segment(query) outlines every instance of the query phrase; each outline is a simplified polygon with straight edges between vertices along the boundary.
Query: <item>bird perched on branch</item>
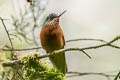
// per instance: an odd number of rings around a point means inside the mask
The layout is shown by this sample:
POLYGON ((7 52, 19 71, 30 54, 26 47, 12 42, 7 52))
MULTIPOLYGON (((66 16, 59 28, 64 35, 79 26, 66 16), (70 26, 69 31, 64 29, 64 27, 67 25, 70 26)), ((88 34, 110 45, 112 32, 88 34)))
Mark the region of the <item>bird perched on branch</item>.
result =
MULTIPOLYGON (((41 31, 40 36, 41 44, 43 48, 44 49, 45 49, 47 53, 50 53, 56 50, 63 49, 65 45, 65 43, 64 36, 59 24, 59 20, 61 16, 62 15, 67 11, 64 11, 64 12, 59 15, 58 15, 54 13, 49 14, 46 18, 41 31)), ((52 63, 57 69, 58 70, 62 72, 64 75, 67 71, 67 66, 65 57, 65 53, 63 51, 62 53, 51 56, 49 58, 52 63)))

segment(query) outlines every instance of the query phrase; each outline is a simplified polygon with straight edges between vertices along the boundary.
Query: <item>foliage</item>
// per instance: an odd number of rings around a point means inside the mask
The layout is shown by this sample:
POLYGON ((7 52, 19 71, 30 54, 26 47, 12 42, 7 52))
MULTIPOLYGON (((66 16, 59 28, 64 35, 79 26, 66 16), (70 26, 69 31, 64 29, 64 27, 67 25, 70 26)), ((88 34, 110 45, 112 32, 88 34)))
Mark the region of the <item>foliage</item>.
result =
POLYGON ((47 61, 42 61, 39 59, 37 58, 42 55, 40 54, 36 53, 38 54, 30 54, 22 58, 22 69, 24 74, 23 75, 24 79, 27 80, 65 80, 64 74, 62 74, 61 72, 55 71, 57 70, 53 67, 49 65, 47 61))

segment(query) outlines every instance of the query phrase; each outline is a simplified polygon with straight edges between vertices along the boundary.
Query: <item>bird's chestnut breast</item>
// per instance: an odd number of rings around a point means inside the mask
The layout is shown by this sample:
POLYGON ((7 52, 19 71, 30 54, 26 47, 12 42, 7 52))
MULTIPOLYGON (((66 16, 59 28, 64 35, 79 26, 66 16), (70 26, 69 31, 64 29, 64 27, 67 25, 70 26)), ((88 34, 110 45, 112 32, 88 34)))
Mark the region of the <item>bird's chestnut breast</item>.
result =
POLYGON ((49 27, 43 27, 43 28, 40 34, 41 44, 44 49, 49 52, 51 52, 55 50, 57 50, 63 48, 64 44, 63 41, 64 43, 63 38, 63 34, 59 26, 55 28, 49 27))

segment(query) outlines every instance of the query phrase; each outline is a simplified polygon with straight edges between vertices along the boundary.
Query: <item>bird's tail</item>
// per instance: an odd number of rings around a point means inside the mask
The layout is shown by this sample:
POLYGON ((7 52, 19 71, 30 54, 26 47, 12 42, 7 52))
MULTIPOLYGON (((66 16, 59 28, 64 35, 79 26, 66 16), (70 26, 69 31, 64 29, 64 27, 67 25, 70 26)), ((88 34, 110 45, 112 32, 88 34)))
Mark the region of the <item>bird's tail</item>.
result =
POLYGON ((67 66, 65 57, 65 53, 59 53, 61 54, 57 54, 49 57, 54 66, 60 71, 64 74, 67 72, 67 66))

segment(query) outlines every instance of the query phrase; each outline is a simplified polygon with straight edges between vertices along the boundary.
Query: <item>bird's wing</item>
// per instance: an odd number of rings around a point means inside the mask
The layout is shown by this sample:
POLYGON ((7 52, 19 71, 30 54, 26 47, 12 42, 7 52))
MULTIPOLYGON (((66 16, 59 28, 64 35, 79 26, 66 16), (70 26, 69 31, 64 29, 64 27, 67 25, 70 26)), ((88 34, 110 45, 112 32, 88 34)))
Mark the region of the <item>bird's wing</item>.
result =
POLYGON ((60 28, 62 33, 63 45, 63 49, 65 45, 66 45, 65 40, 62 29, 60 28))
POLYGON ((64 36, 62 36, 63 42, 63 47, 66 45, 65 41, 64 36))

